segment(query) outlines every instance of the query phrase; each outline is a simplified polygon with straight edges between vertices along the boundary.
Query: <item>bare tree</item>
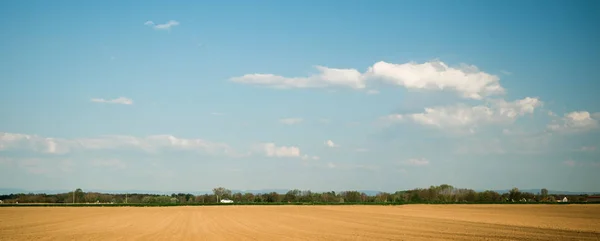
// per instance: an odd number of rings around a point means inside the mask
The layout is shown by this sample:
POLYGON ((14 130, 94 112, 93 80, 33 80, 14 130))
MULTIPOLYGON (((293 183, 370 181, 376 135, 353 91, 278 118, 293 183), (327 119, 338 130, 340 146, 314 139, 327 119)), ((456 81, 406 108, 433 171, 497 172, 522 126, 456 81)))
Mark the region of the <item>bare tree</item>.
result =
POLYGON ((220 200, 220 198, 227 197, 231 196, 231 190, 227 189, 223 187, 219 187, 217 188, 213 188, 213 192, 217 199, 217 202, 221 201, 220 200))

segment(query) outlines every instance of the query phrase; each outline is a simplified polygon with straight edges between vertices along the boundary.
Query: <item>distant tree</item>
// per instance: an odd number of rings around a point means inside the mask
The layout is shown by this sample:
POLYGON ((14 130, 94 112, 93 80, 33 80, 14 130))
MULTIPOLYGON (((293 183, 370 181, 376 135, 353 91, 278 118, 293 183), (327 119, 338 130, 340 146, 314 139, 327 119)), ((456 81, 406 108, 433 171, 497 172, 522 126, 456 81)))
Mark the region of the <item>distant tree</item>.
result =
POLYGON ((540 196, 541 194, 541 201, 546 201, 548 197, 548 190, 546 188, 542 188, 541 191, 540 196))
POLYGON ((193 194, 188 193, 188 194, 185 195, 185 198, 186 202, 193 202, 193 201, 195 197, 193 194))
POLYGON ((242 197, 243 197, 241 193, 238 192, 232 195, 232 197, 233 201, 236 202, 240 202, 242 201, 242 197))
POLYGON ((523 198, 528 201, 533 200, 535 199, 535 195, 532 193, 526 192, 522 192, 520 196, 519 195, 519 199, 523 199, 523 198))
POLYGON ((200 195, 195 197, 195 202, 198 203, 204 203, 205 201, 205 197, 204 195, 200 195))
POLYGON ((242 200, 245 202, 254 202, 255 200, 255 195, 251 193, 245 193, 244 195, 243 193, 242 200))
POLYGON ((83 201, 87 203, 92 203, 98 201, 99 195, 100 195, 99 193, 89 192, 84 195, 83 201))
POLYGON ((511 189, 509 192, 509 201, 513 201, 512 200, 516 201, 520 200, 521 194, 521 193, 518 188, 514 187, 516 188, 511 189))
POLYGON ((81 188, 77 188, 74 193, 73 198, 73 199, 74 204, 75 202, 79 202, 83 201, 84 195, 85 195, 82 189, 81 188))
POLYGON ((295 190, 289 190, 284 196, 283 202, 296 202, 298 198, 301 194, 301 191, 297 189, 293 189, 295 190))
POLYGON ((223 187, 219 187, 217 188, 213 188, 213 192, 217 199, 217 202, 224 198, 227 198, 232 195, 230 194, 232 193, 231 190, 227 189, 223 187))
POLYGON ((170 196, 160 195, 162 196, 155 197, 154 200, 155 203, 164 204, 170 203, 178 199, 174 198, 173 201, 170 196))
POLYGON ((256 194, 258 195, 254 195, 254 199, 253 202, 259 203, 264 202, 265 195, 263 194, 256 194))
POLYGON ((357 191, 345 191, 347 192, 342 192, 341 195, 343 198, 345 202, 359 202, 361 201, 362 193, 361 193, 357 191))
POLYGON ((468 202, 475 202, 477 198, 477 193, 473 190, 467 190, 464 196, 464 200, 468 202))
MULTIPOLYGON (((391 196, 389 193, 385 192, 380 192, 376 194, 375 199, 376 202, 386 202, 391 201, 391 196)), ((366 202, 367 200, 367 195, 363 193, 363 195, 361 195, 361 200, 362 202, 366 202)))

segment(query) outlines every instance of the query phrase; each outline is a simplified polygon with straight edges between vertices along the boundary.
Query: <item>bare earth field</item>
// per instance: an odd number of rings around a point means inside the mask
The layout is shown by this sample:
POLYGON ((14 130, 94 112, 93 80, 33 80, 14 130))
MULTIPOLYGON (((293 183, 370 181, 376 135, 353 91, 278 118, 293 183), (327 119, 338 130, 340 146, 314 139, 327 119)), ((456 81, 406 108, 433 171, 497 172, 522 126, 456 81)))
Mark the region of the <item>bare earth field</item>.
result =
POLYGON ((8 207, 0 208, 0 240, 600 240, 600 205, 405 205, 401 206, 215 206, 161 207, 8 207))

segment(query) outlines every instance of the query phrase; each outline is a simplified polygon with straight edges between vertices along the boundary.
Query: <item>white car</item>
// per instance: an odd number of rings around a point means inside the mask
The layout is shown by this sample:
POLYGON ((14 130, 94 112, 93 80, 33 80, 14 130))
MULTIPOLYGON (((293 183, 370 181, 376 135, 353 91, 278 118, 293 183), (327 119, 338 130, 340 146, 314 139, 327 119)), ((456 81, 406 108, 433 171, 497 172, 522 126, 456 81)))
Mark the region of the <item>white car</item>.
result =
POLYGON ((221 199, 220 202, 223 203, 233 203, 233 200, 225 199, 221 199))

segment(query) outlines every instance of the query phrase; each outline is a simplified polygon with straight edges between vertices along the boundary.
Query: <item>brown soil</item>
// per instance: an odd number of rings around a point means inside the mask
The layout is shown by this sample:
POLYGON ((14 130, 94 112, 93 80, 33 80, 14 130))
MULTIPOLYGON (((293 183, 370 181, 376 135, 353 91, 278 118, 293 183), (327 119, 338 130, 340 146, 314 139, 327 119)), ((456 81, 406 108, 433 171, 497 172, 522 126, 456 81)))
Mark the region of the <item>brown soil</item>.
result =
POLYGON ((231 206, 163 207, 11 207, 0 208, 0 240, 600 240, 600 205, 405 205, 401 206, 231 206))

